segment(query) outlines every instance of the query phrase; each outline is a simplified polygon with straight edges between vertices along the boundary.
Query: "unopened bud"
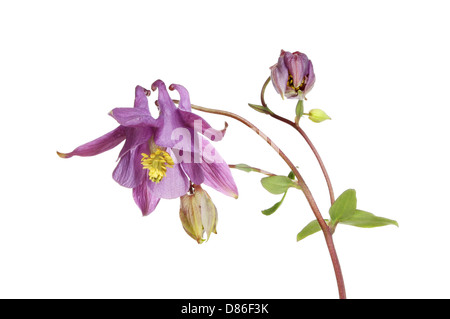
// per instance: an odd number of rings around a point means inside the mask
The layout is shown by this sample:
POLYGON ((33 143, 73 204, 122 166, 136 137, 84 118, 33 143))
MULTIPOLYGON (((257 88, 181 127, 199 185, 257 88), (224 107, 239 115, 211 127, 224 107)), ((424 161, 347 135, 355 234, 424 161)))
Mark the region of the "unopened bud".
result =
POLYGON ((314 122, 317 123, 319 123, 325 120, 330 119, 331 119, 323 110, 319 109, 311 109, 309 113, 309 119, 314 122))
POLYGON ((217 233, 216 228, 218 217, 216 208, 207 192, 202 189, 199 185, 193 185, 193 193, 185 195, 180 198, 180 217, 183 227, 189 236, 196 240, 200 244, 209 239, 211 233, 217 233), (203 238, 206 233, 206 239, 203 238))

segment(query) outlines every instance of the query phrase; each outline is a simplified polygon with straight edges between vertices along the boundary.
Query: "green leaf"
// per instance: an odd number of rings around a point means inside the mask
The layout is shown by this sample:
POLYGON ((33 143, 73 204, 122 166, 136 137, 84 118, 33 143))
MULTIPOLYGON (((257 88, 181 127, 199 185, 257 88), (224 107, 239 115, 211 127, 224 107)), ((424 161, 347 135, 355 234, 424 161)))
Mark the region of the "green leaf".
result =
POLYGON ((394 220, 376 216, 374 214, 364 211, 360 210, 356 210, 354 214, 350 217, 344 220, 341 220, 340 223, 353 226, 366 228, 370 228, 383 226, 390 225, 394 225, 398 227, 398 223, 394 220))
POLYGON ((254 170, 254 169, 246 164, 236 164, 233 168, 247 172, 250 172, 254 170))
POLYGON ((295 123, 299 124, 298 123, 300 119, 303 114, 304 111, 303 100, 299 100, 296 106, 296 112, 295 123))
POLYGON ((249 106, 255 110, 261 113, 268 114, 273 113, 268 108, 263 106, 254 104, 248 103, 249 106))
MULTIPOLYGON (((314 220, 309 223, 298 233, 297 237, 297 241, 299 241, 305 238, 310 235, 311 235, 321 230, 321 228, 317 220, 314 220)), ((327 218, 325 221, 328 222, 327 218)))
POLYGON ((356 191, 353 189, 348 189, 340 195, 331 207, 329 211, 330 216, 333 224, 349 218, 355 213, 357 201, 356 196, 356 191))
POLYGON ((297 183, 296 183, 289 178, 290 177, 279 175, 275 175, 277 176, 272 176, 266 177, 261 179, 262 186, 268 191, 273 194, 282 194, 286 192, 290 187, 294 187, 300 189, 300 188, 297 183))
POLYGON ((286 196, 287 192, 288 191, 286 191, 283 196, 281 200, 273 205, 271 208, 267 209, 262 211, 263 214, 268 216, 272 214, 280 207, 283 202, 286 196))

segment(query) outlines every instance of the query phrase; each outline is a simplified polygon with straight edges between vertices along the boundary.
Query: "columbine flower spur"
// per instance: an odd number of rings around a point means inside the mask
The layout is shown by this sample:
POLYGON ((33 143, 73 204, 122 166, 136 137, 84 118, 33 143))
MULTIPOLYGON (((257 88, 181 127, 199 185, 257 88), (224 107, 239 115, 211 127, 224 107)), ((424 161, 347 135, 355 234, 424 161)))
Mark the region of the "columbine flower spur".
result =
POLYGON ((211 187, 226 195, 237 198, 238 194, 237 187, 227 164, 211 144, 203 136, 215 141, 219 141, 223 138, 226 128, 221 131, 214 130, 203 118, 191 112, 191 107, 188 91, 181 85, 172 84, 169 89, 178 91, 180 95, 180 101, 178 109, 168 94, 165 84, 159 79, 152 84, 152 90, 159 89, 157 104, 160 111, 159 117, 155 119, 151 116, 148 105, 149 91, 140 86, 136 86, 134 108, 115 108, 109 114, 120 124, 117 128, 101 137, 80 146, 69 153, 63 153, 57 152, 60 157, 67 158, 74 156, 93 156, 109 150, 126 140, 119 154, 119 162, 113 173, 114 180, 124 187, 132 188, 134 199, 145 217, 154 211, 161 198, 168 199, 181 198, 186 195, 191 188, 203 184, 211 187))

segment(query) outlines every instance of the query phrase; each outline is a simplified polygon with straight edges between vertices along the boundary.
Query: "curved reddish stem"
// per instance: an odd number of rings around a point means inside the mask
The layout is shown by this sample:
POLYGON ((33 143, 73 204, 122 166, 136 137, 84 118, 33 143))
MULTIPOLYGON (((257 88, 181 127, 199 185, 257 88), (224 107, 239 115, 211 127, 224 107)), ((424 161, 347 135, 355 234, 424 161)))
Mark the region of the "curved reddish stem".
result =
MULTIPOLYGON (((330 200, 332 206, 335 200, 333 188, 331 182, 329 175, 321 158, 316 148, 302 128, 295 122, 289 120, 274 113, 271 111, 266 113, 270 115, 270 116, 289 125, 298 131, 305 140, 311 149, 315 156, 317 160, 325 178, 329 192, 330 200)), ((264 98, 264 93, 267 86, 270 81, 271 77, 268 77, 263 86, 261 92, 261 100, 262 106, 269 110, 264 98)))

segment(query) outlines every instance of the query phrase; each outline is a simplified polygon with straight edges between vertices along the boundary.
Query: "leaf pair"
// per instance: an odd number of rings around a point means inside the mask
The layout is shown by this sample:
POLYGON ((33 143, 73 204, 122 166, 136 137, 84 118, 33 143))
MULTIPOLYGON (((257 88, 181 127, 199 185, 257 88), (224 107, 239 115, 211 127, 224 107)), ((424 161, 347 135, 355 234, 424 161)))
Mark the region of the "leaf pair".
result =
POLYGON ((294 177, 279 175, 274 175, 276 176, 272 176, 266 177, 261 179, 261 183, 264 188, 268 191, 273 194, 282 194, 286 192, 289 188, 293 187, 299 189, 300 189, 300 187, 292 178, 294 177))
MULTIPOLYGON (((376 216, 374 214, 364 211, 356 209, 357 204, 356 193, 355 189, 348 189, 338 197, 338 198, 330 208, 329 212, 331 220, 325 220, 330 227, 335 228, 338 223, 340 223, 363 228, 370 228, 390 225, 394 225, 398 227, 398 223, 394 220, 376 216)), ((304 227, 297 235, 297 242, 321 230, 320 226, 316 219, 304 227)))
POLYGON ((261 180, 263 187, 268 191, 273 194, 284 194, 281 200, 273 205, 273 206, 267 209, 262 211, 263 214, 268 216, 272 214, 280 207, 284 200, 286 196, 288 189, 292 187, 299 189, 301 188, 299 186, 294 180, 295 177, 292 170, 287 177, 279 175, 266 177, 261 180))
MULTIPOLYGON (((294 173, 292 171, 286 176, 278 175, 274 175, 262 178, 261 182, 263 187, 268 191, 273 194, 284 194, 281 200, 268 209, 262 211, 263 214, 268 215, 272 214, 280 207, 284 200, 286 196, 288 189, 292 187, 300 189, 300 186, 294 181, 295 177, 294 173)), ((247 172, 258 172, 263 173, 268 175, 271 174, 260 169, 252 167, 246 164, 237 164, 235 165, 230 165, 232 168, 247 172)))

